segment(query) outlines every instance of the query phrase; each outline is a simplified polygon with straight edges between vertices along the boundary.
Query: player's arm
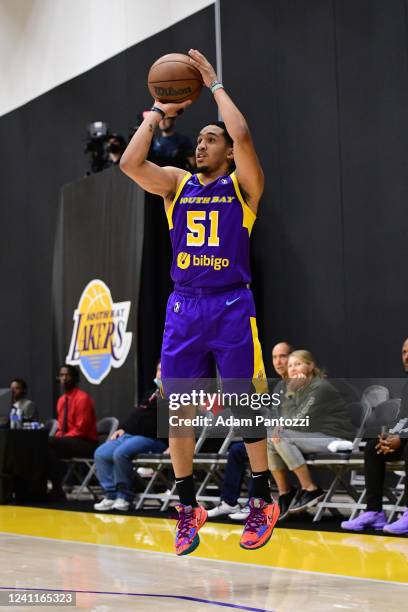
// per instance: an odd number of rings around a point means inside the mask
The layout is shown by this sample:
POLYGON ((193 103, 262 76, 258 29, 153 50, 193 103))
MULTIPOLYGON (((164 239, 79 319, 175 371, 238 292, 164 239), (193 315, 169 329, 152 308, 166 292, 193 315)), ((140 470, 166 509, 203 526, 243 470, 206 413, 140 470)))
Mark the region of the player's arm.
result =
MULTIPOLYGON (((223 88, 219 88, 214 93, 214 97, 225 125, 233 141, 234 160, 236 167, 236 175, 239 183, 246 196, 246 201, 255 214, 264 188, 264 175, 256 153, 249 128, 245 118, 223 88)), ((213 68, 206 58, 198 50, 190 50, 189 55, 192 63, 200 72, 205 84, 208 88, 217 80, 217 76, 213 68)))
MULTIPOLYGON (((178 185, 187 171, 173 167, 161 167, 151 162, 146 159, 148 155, 154 132, 163 116, 158 111, 150 111, 130 141, 120 161, 120 167, 122 171, 136 182, 144 190, 161 196, 166 200, 172 199, 177 190, 178 185)), ((190 101, 180 104, 165 104, 155 101, 153 106, 160 109, 166 114, 172 116, 176 115, 179 110, 184 108, 190 104, 190 101)))

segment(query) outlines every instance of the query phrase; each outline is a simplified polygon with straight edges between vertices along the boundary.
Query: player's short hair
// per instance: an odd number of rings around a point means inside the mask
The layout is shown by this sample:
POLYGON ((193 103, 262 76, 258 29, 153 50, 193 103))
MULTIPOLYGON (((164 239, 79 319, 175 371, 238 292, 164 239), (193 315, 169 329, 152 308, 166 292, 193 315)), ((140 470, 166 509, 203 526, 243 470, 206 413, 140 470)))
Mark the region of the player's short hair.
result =
POLYGON ((222 121, 213 121, 215 122, 211 122, 207 125, 214 125, 222 129, 224 138, 225 139, 228 146, 233 147, 233 140, 228 132, 228 131, 224 122, 222 121))

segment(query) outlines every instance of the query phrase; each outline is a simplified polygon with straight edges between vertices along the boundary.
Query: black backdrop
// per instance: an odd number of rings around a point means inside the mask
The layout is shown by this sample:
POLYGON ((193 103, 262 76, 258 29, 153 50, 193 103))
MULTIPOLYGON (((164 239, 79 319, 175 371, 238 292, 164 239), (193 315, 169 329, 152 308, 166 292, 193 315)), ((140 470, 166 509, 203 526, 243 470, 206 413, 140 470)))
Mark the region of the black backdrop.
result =
MULTIPOLYGON (((225 0, 221 3, 225 86, 248 117, 266 174, 266 189, 253 239, 254 290, 257 303, 260 333, 270 373, 270 348, 275 341, 286 337, 298 346, 310 347, 332 376, 392 376, 398 374, 400 343, 407 334, 404 260, 408 221, 405 211, 408 192, 406 165, 408 138, 408 68, 407 0, 307 0, 260 0, 250 3, 240 0, 225 0)), ((114 130, 125 133, 139 111, 151 104, 144 82, 150 63, 163 53, 197 47, 214 60, 214 23, 213 6, 144 41, 0 119, 1 217, 2 237, 0 244, 2 291, 0 315, 3 326, 0 353, 0 385, 6 384, 12 375, 26 376, 44 414, 52 405, 51 316, 51 274, 59 187, 83 174, 86 162, 81 153, 85 126, 92 119, 106 119, 114 130)), ((139 327, 139 345, 142 352, 139 375, 143 387, 153 376, 154 360, 159 350, 163 311, 168 285, 168 239, 160 202, 154 200, 146 212, 143 272, 139 327)), ((179 128, 193 137, 198 129, 217 114, 209 93, 205 92, 179 122, 179 128)))
MULTIPOLYGON (((132 332, 132 339, 129 352, 121 367, 111 369, 108 375, 97 385, 83 380, 82 386, 91 394, 95 401, 99 417, 114 415, 122 419, 137 399, 138 366, 137 339, 137 328, 144 227, 144 193, 133 181, 129 181, 116 166, 105 171, 67 185, 62 189, 55 244, 53 272, 53 360, 54 370, 64 363, 68 352, 72 358, 70 345, 74 327, 73 316, 85 287, 96 279, 103 281, 110 290, 113 303, 130 302, 129 318, 121 334, 132 332)), ((95 343, 101 348, 105 340, 102 333, 98 344, 98 334, 95 330, 95 343)), ((103 311, 107 304, 107 297, 103 296, 103 311)), ((119 336, 115 330, 116 346, 119 336)), ((101 319, 102 326, 109 326, 101 319)), ((95 300, 95 290, 92 295, 95 300)))

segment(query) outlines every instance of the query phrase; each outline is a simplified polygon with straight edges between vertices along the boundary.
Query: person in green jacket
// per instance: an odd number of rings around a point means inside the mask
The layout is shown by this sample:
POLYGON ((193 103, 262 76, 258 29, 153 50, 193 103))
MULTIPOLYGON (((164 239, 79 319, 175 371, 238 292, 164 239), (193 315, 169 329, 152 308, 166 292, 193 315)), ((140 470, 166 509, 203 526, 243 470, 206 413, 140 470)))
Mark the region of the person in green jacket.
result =
POLYGON ((297 513, 315 505, 323 498, 324 492, 313 480, 305 459, 303 453, 326 452, 329 444, 336 440, 354 440, 355 430, 350 419, 350 413, 343 395, 325 378, 325 374, 317 366, 313 356, 308 350, 297 350, 291 353, 288 363, 288 381, 286 391, 280 406, 280 414, 285 421, 285 427, 275 429, 268 441, 268 464, 279 490, 280 521, 290 513, 297 513), (288 469, 294 473, 300 484, 300 489, 291 486, 288 469))

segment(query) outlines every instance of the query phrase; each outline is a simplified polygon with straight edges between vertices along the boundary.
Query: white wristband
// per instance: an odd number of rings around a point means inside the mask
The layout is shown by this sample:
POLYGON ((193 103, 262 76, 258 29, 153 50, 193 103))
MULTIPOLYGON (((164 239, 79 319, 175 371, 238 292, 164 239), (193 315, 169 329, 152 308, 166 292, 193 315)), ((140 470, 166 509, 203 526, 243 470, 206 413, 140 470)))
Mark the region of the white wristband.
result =
POLYGON ((215 92, 216 91, 221 88, 224 88, 222 83, 218 82, 214 82, 210 87, 211 93, 214 94, 215 92))

